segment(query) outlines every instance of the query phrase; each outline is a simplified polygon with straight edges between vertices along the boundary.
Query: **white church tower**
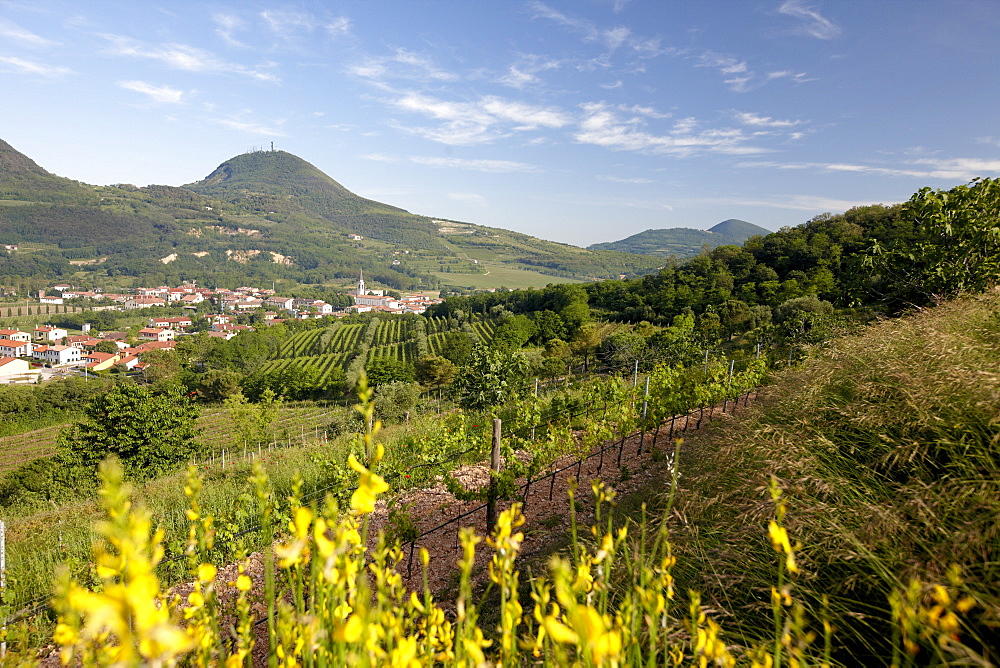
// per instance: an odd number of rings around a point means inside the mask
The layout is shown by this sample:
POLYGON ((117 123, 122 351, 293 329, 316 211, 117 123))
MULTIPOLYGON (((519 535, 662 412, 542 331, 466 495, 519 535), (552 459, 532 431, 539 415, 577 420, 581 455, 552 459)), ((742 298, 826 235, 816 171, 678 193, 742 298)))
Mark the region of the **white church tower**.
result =
POLYGON ((357 290, 356 295, 359 296, 364 296, 366 293, 365 287, 365 283, 363 277, 363 268, 360 272, 359 278, 357 286, 357 290))

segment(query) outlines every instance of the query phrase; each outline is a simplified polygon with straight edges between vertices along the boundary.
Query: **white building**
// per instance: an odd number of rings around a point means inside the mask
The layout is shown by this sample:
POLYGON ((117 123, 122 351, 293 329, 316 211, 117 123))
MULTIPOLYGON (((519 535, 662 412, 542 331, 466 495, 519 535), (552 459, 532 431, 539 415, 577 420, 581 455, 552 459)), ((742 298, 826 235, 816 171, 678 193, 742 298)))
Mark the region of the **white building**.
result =
POLYGON ((36 346, 32 352, 32 357, 43 361, 47 364, 54 366, 77 363, 81 360, 82 350, 76 346, 53 345, 36 346))

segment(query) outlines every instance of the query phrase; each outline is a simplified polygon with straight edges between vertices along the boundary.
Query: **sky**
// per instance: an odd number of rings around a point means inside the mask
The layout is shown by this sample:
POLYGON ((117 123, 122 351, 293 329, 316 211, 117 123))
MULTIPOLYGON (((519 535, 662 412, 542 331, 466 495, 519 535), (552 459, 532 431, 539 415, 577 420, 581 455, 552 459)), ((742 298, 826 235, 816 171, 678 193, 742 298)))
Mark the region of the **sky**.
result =
POLYGON ((945 188, 1000 174, 1000 6, 999 0, 425 0, 309 2, 0 0, 0 137, 52 173, 91 184, 181 185, 202 179, 230 157, 271 146, 300 156, 355 193, 424 215, 500 227, 579 246, 617 240, 647 229, 678 227, 706 228, 733 217, 774 230, 863 204, 903 202, 922 187, 945 188))

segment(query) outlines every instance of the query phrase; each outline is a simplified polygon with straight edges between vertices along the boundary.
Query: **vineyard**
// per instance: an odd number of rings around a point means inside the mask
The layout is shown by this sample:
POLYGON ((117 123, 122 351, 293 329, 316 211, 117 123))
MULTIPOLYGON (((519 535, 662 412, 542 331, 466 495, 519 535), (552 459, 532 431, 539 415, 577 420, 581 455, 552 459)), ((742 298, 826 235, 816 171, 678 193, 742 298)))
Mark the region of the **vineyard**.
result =
MULTIPOLYGON (((0 474, 17 468, 28 462, 55 454, 57 437, 64 425, 57 425, 0 439, 0 474)), ((289 437, 299 438, 303 432, 313 436, 324 428, 331 408, 312 403, 280 404, 276 417, 271 425, 275 438, 283 440, 289 437)), ((202 430, 200 439, 206 446, 206 452, 216 452, 226 448, 236 447, 238 438, 228 414, 224 409, 213 407, 204 411, 198 420, 198 427, 202 430)))

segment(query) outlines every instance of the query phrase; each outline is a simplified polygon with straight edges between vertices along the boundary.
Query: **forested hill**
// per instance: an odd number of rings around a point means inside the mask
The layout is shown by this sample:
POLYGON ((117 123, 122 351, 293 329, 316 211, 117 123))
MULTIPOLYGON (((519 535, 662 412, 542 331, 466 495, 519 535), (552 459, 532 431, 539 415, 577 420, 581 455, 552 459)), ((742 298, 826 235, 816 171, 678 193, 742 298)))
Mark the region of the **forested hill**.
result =
MULTIPOLYGON (((967 291, 978 292, 1000 283, 1000 180, 979 179, 948 191, 920 190, 906 204, 858 206, 840 215, 823 214, 799 226, 763 236, 753 236, 743 246, 725 245, 683 263, 634 280, 609 280, 577 288, 590 309, 608 319, 670 326, 678 317, 691 318, 703 340, 757 330, 794 312, 831 313, 834 308, 877 307, 891 313, 904 309, 925 306, 967 291)), ((467 313, 487 313, 497 307, 516 313, 531 313, 543 307, 557 312, 560 296, 554 289, 451 298, 434 309, 434 315, 445 315, 457 310, 467 313)), ((800 334, 809 335, 805 324, 800 334)))
POLYGON ((696 256, 706 248, 710 249, 724 245, 741 245, 752 236, 770 234, 769 230, 745 221, 729 218, 706 230, 686 228, 650 229, 618 241, 594 244, 588 247, 589 250, 613 250, 680 259, 684 259, 696 256))
POLYGON ((285 151, 255 151, 225 161, 204 179, 184 186, 89 185, 52 175, 5 142, 0 143, 0 243, 20 245, 18 253, 0 255, 0 284, 21 292, 63 280, 89 287, 175 284, 186 279, 226 287, 283 280, 298 284, 333 284, 355 278, 361 268, 373 283, 404 290, 468 285, 483 281, 491 266, 530 271, 536 281, 547 276, 592 280, 645 273, 662 264, 662 260, 620 252, 593 252, 500 229, 412 214, 400 208, 360 197, 304 160, 285 151))

